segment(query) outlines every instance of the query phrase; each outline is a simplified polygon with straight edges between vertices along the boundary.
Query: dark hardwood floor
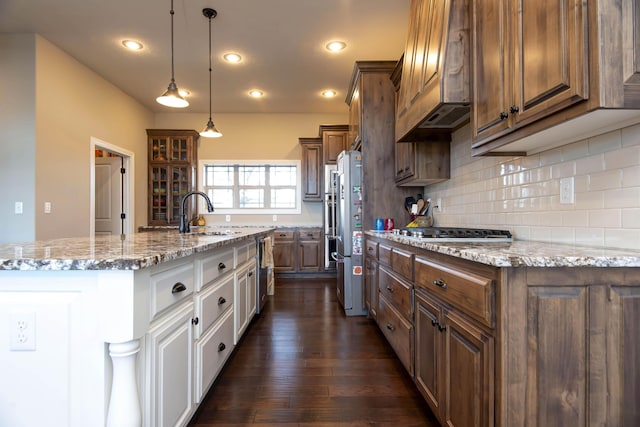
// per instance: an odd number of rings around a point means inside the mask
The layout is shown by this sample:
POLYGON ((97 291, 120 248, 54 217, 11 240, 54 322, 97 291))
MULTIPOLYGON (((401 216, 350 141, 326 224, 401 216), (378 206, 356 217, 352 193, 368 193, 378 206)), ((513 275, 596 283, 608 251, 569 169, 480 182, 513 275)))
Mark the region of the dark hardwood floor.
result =
POLYGON ((191 422, 191 427, 224 426, 291 426, 308 427, 326 426, 330 427, 389 426, 397 427, 420 426, 434 427, 439 426, 405 370, 372 320, 362 317, 346 317, 340 309, 335 293, 335 280, 311 279, 278 279, 274 296, 268 301, 262 314, 255 319, 191 422))

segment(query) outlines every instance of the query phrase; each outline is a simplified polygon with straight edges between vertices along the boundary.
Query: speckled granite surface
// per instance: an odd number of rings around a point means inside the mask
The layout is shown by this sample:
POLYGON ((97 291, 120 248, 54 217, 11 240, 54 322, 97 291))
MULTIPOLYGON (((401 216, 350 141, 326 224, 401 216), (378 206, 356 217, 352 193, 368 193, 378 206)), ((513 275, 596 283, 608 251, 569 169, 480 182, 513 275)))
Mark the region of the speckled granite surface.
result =
POLYGON ((366 231, 365 234, 423 249, 464 259, 498 267, 640 267, 640 251, 611 248, 598 248, 527 241, 520 241, 493 243, 457 242, 438 242, 410 237, 395 235, 389 232, 366 231))
POLYGON ((193 234, 179 234, 176 229, 131 234, 126 236, 100 236, 93 238, 70 238, 0 245, 0 270, 133 270, 140 269, 230 244, 252 237, 264 235, 275 228, 268 227, 256 228, 200 228, 192 227, 193 234), (221 233, 220 235, 211 235, 197 234, 198 231, 221 233))

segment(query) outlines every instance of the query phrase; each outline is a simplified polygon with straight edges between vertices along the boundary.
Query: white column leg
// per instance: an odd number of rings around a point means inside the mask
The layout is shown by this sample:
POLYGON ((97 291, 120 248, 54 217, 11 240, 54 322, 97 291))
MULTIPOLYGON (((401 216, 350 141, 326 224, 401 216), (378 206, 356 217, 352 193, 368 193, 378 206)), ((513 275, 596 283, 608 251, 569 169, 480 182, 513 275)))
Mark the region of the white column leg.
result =
POLYGON ((140 350, 140 340, 133 340, 122 343, 109 343, 109 353, 112 361, 113 369, 113 375, 110 400, 107 421, 107 427, 140 427, 142 421, 140 403, 137 386, 136 375, 136 355, 140 350))

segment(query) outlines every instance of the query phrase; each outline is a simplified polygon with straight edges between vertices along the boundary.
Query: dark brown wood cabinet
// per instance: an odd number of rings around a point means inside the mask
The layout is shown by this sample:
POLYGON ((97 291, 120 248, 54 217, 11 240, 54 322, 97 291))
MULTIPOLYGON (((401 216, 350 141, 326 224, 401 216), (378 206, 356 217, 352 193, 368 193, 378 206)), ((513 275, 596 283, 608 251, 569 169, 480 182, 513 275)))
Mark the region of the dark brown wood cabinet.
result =
POLYGON ((273 255, 274 259, 274 272, 277 274, 298 274, 319 273, 323 271, 323 237, 322 228, 285 228, 277 229, 274 233, 273 255))
POLYGON ((473 73, 472 138, 473 155, 498 155, 531 153, 570 142, 621 127, 640 114, 631 110, 640 108, 639 87, 635 84, 640 68, 634 66, 631 57, 637 57, 640 47, 637 39, 638 6, 631 2, 622 7, 620 3, 576 0, 562 0, 550 4, 543 2, 529 2, 524 8, 520 3, 504 0, 471 0, 471 24, 473 73), (538 132, 549 129, 562 124, 541 137, 538 132), (620 109, 608 113, 605 109, 620 109), (579 117, 580 122, 569 121, 579 117))
POLYGON ((297 229, 298 251, 297 263, 298 263, 298 271, 312 271, 317 272, 321 270, 323 253, 322 248, 322 232, 320 228, 306 229, 297 229))
POLYGON ((469 27, 469 14, 466 0, 411 0, 410 15, 407 41, 403 58, 403 71, 396 114, 395 140, 407 142, 422 141, 426 136, 451 131, 467 123, 469 119, 470 90, 469 27))
POLYGON ((313 138, 299 138, 299 142, 302 148, 301 172, 303 193, 302 198, 303 201, 321 202, 323 199, 323 164, 322 139, 318 137, 313 138))
POLYGON ((408 360, 405 348, 411 344, 409 332, 414 327, 414 381, 442 425, 515 427, 556 425, 585 427, 599 425, 631 426, 640 425, 640 410, 637 404, 640 387, 640 340, 636 339, 640 323, 640 285, 637 268, 561 267, 494 267, 395 242, 367 234, 365 248, 376 248, 380 266, 378 324, 403 363, 408 360), (389 295, 396 291, 394 280, 413 285, 413 325, 407 323, 402 307, 389 295), (406 281, 409 257, 413 253, 413 282, 406 281), (383 295, 387 285, 394 290, 383 295))
POLYGON ((297 269, 296 260, 296 246, 295 229, 277 229, 274 233, 273 249, 274 273, 287 272, 293 272, 297 269))
POLYGON ((347 96, 347 102, 350 107, 350 130, 351 134, 358 130, 356 145, 362 154, 363 231, 374 229, 374 218, 394 218, 396 226, 409 222, 409 216, 403 205, 404 198, 422 191, 415 188, 398 188, 390 177, 394 176, 395 165, 392 159, 394 158, 395 89, 390 77, 397 63, 396 61, 356 61, 347 96), (360 111, 351 111, 357 107, 360 111))
MULTIPOLYGON (((185 194, 196 189, 197 145, 199 134, 194 130, 152 129, 147 129, 148 143, 148 224, 153 226, 164 225, 179 225, 180 202, 185 194)), ((186 210, 191 218, 197 214, 196 204, 193 200, 187 200, 185 204, 186 210)))
POLYGON ((336 164, 338 155, 344 150, 349 148, 348 140, 349 134, 349 125, 320 125, 320 134, 322 139, 323 161, 324 165, 331 164, 336 164))

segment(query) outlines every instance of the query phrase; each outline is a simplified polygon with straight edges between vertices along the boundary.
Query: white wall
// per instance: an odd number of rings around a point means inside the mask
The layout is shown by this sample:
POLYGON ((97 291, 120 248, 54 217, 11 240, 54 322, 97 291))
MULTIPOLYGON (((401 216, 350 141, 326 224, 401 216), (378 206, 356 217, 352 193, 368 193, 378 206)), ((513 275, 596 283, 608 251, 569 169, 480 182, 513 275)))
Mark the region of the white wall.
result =
MULTIPOLYGON (((317 137, 320 124, 348 124, 348 108, 346 104, 344 114, 214 114, 213 118, 217 128, 224 134, 220 139, 200 138, 198 152, 198 159, 253 160, 300 160, 302 152, 297 138, 304 137, 317 137)), ((272 215, 232 215, 231 223, 235 225, 322 226, 322 203, 312 202, 303 202, 301 215, 278 215, 275 223, 272 219, 272 215)), ((169 113, 171 114, 156 114, 155 128, 195 129, 200 132, 208 119, 207 114, 169 113)), ((208 224, 226 224, 224 215, 214 213, 204 215, 208 224)))
POLYGON ((599 247, 603 246, 640 249, 640 124, 526 157, 494 157, 472 158, 469 126, 455 132, 451 147, 451 179, 443 183, 425 187, 425 195, 435 201, 442 198, 442 213, 435 212, 435 221, 438 226, 493 227, 510 229, 517 239, 575 244, 599 247), (575 177, 575 204, 560 204, 560 178, 575 177))

